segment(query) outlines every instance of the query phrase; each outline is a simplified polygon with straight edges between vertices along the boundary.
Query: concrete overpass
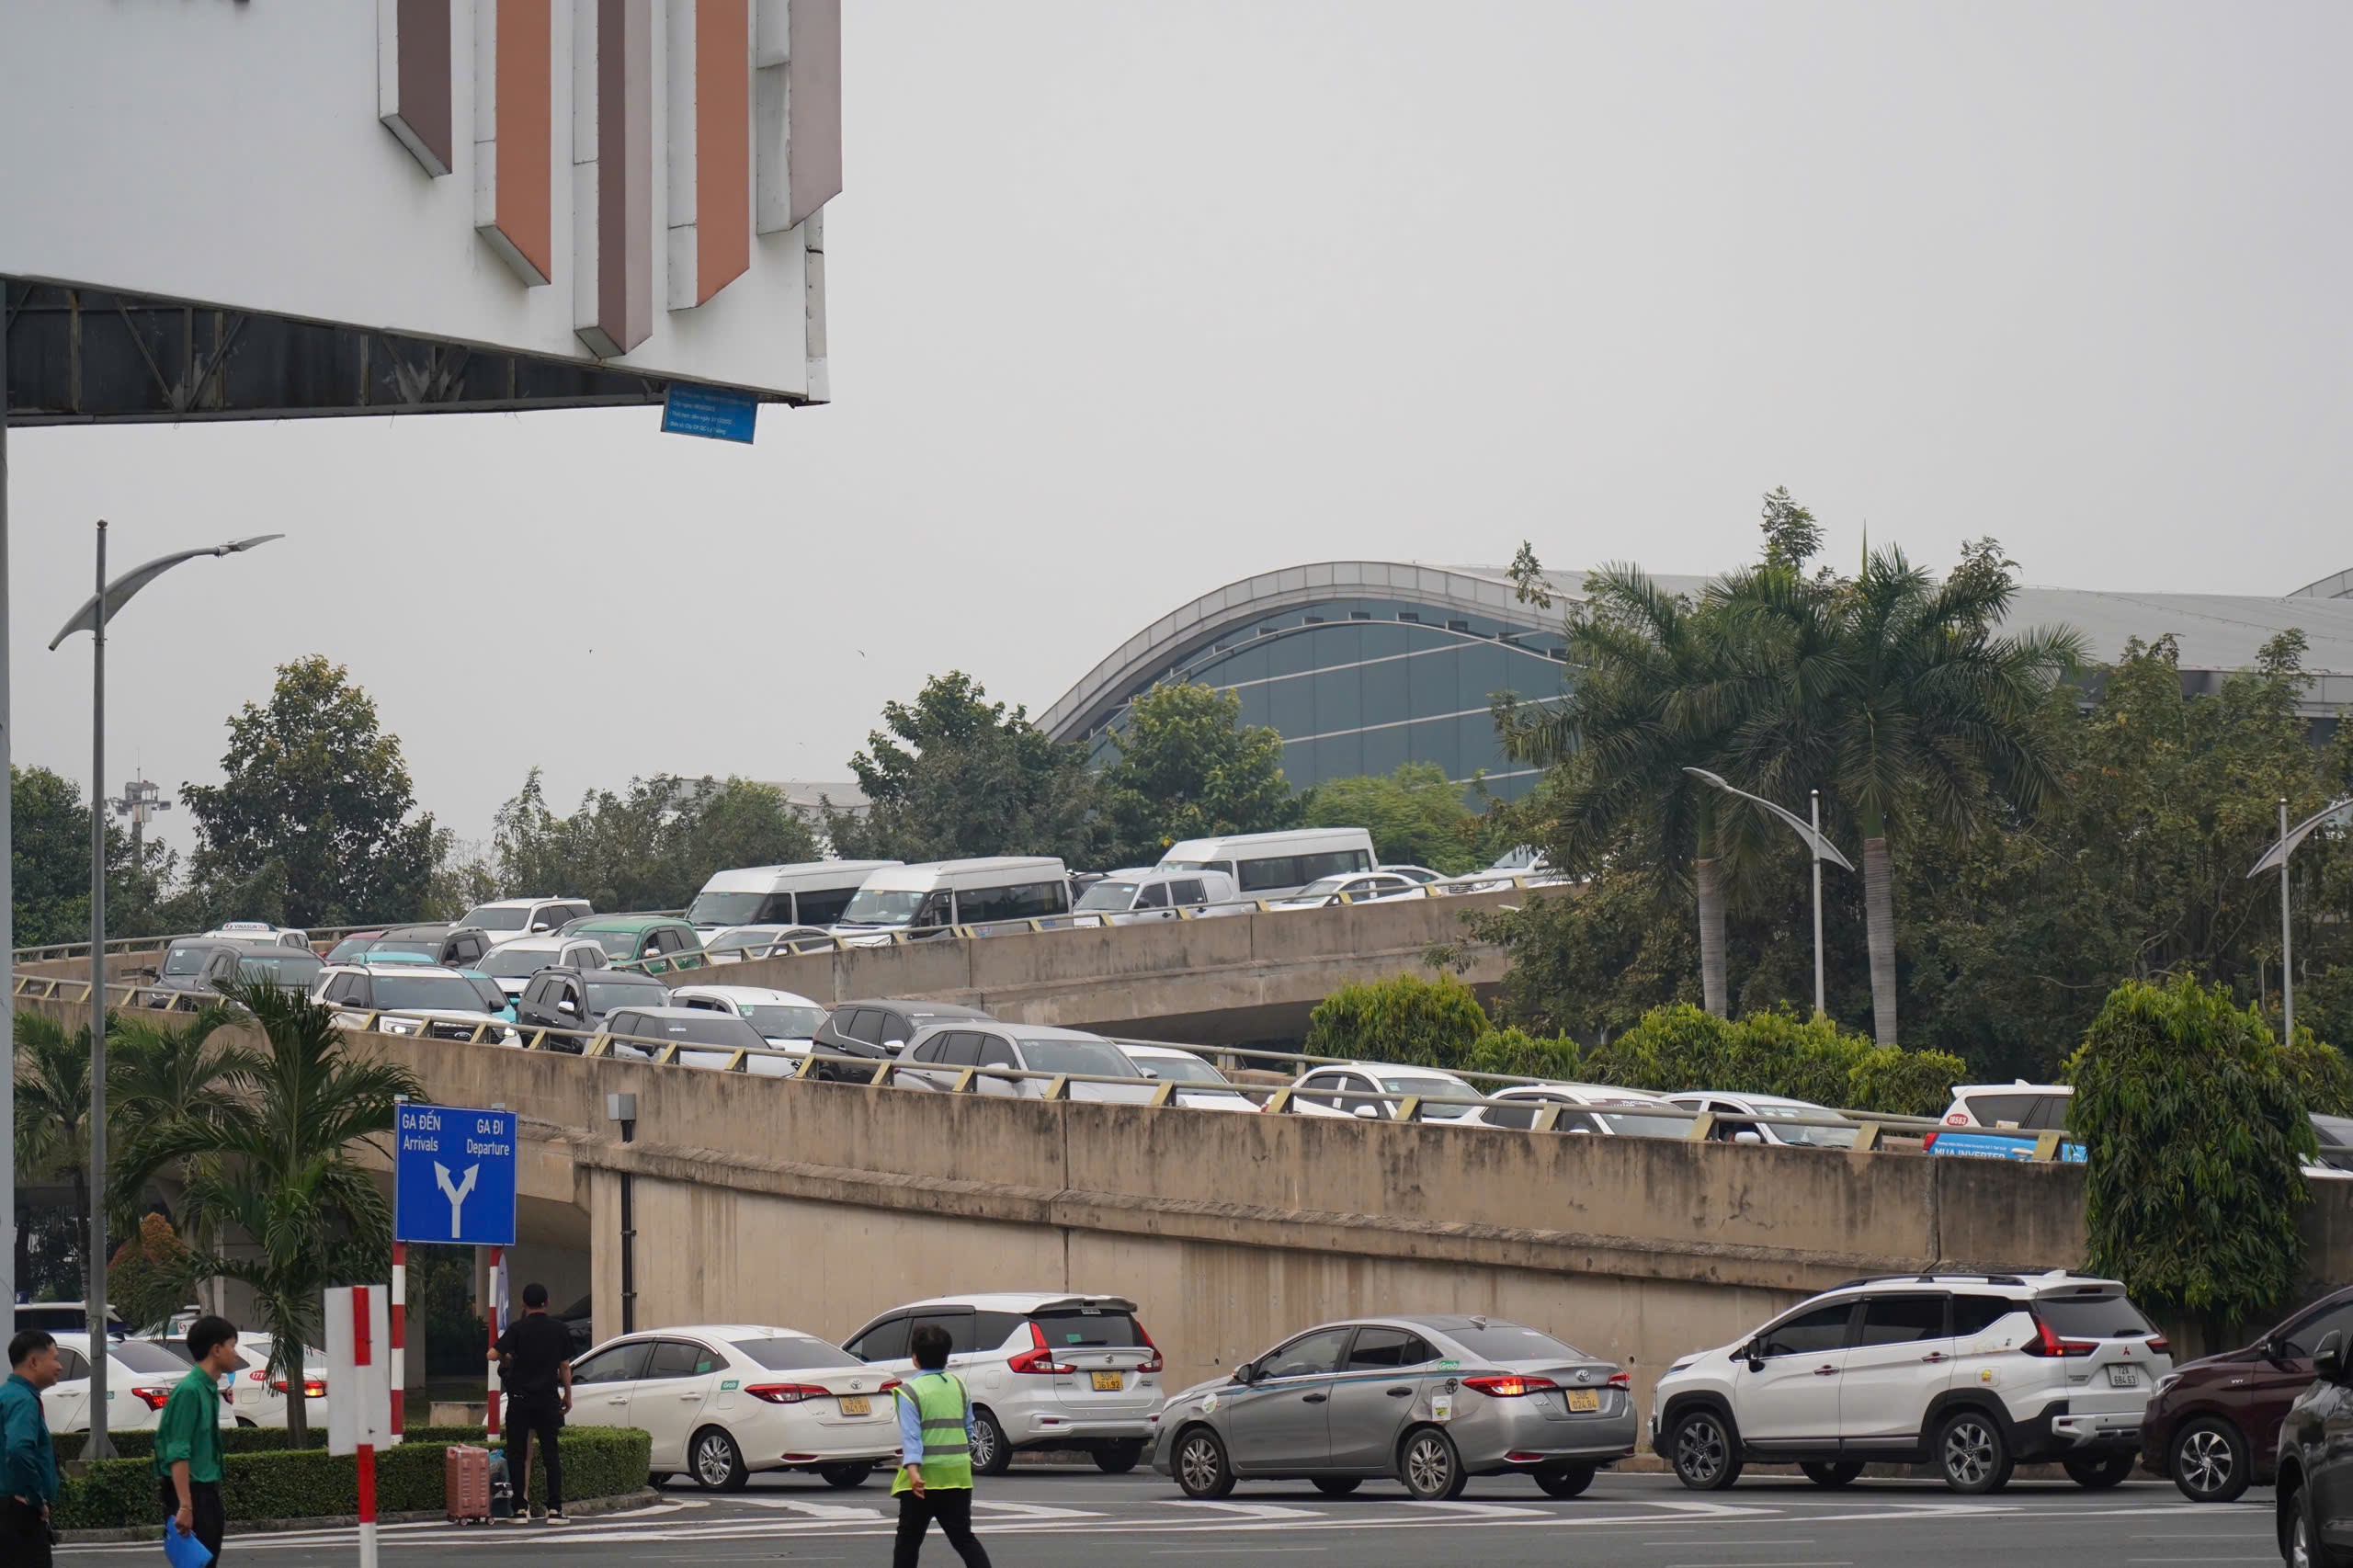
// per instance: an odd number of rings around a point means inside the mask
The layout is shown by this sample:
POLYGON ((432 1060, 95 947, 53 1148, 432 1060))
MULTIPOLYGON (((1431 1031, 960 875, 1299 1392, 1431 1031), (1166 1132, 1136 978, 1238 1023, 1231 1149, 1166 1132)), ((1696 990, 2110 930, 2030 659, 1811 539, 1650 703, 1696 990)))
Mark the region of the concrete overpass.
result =
MULTIPOLYGON (((746 1075, 369 1034, 354 1047, 409 1064, 437 1101, 515 1108, 524 1122, 521 1275, 591 1281, 599 1331, 619 1325, 618 1181, 635 1180, 640 1324, 720 1320, 776 1321, 839 1338, 882 1308, 940 1291, 992 1289, 1094 1290, 1132 1295, 1169 1361, 1171 1388, 1233 1365, 1304 1323, 1375 1310, 1488 1312, 1529 1322, 1628 1365, 1643 1392, 1674 1356, 1731 1339, 1787 1302, 1853 1275, 1950 1267, 2025 1269, 2084 1265, 2081 1167, 1658 1141, 1550 1136, 1446 1126, 969 1096, 746 1075), (603 1115, 605 1093, 638 1095, 638 1137, 624 1146, 603 1115)), ((2305 1220, 2313 1279, 2339 1279, 2353 1261, 2353 1189, 2319 1182, 2305 1220)), ((33 1003, 74 1023, 80 1007, 33 1003)))

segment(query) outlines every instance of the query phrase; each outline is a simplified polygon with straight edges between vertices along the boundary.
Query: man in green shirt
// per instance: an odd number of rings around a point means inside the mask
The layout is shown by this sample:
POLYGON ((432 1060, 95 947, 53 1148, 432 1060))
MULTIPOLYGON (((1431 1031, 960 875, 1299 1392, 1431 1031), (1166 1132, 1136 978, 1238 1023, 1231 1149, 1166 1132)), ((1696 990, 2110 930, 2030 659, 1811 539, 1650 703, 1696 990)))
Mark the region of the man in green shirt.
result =
MULTIPOLYGON (((152 1459, 163 1506, 170 1516, 170 1527, 184 1536, 192 1534, 220 1560, 225 1520, 221 1487, 222 1473, 219 1420, 219 1380, 238 1366, 237 1330, 225 1317, 209 1314, 199 1318, 188 1332, 187 1346, 195 1365, 175 1386, 163 1408, 152 1459)), ((299 1369, 291 1385, 301 1387, 299 1369)))
POLYGON ((53 1337, 42 1331, 28 1329, 16 1335, 9 1344, 10 1374, 0 1387, 0 1561, 15 1568, 49 1568, 52 1562, 51 1506, 59 1495, 58 1471, 40 1400, 41 1392, 58 1382, 62 1370, 53 1337))

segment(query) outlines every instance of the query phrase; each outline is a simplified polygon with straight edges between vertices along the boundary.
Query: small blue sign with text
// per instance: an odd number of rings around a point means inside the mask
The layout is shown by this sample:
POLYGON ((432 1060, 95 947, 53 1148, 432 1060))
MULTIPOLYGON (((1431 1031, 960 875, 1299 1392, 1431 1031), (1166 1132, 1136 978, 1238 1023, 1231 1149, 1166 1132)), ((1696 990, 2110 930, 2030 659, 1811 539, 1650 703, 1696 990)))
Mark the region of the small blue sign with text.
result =
POLYGON ((674 382, 666 388, 662 431, 748 444, 754 441, 758 403, 752 394, 733 389, 674 382))

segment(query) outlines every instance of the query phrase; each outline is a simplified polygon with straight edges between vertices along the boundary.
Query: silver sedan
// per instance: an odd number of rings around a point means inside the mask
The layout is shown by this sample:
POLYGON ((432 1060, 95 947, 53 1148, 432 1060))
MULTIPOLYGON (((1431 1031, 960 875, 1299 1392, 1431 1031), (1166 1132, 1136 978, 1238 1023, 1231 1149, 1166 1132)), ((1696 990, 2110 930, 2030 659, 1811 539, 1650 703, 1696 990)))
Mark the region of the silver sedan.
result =
POLYGON ((1472 1476, 1529 1472, 1550 1496, 1569 1497, 1586 1490, 1597 1468, 1633 1453, 1638 1424, 1625 1373, 1534 1328, 1481 1315, 1370 1318, 1306 1330, 1222 1380, 1199 1384, 1167 1400, 1156 1417, 1153 1467, 1196 1498, 1222 1497, 1242 1479, 1308 1479, 1327 1494, 1345 1495, 1369 1478, 1395 1478, 1418 1500, 1457 1498, 1472 1476))

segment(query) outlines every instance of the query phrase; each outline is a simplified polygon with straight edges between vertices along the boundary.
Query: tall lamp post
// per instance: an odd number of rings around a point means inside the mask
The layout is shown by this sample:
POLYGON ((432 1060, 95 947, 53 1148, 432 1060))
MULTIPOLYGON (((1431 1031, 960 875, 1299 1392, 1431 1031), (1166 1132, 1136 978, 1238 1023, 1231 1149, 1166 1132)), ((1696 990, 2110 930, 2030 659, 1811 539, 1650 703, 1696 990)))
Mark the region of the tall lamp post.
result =
POLYGON ((1694 767, 1685 767, 1684 771, 1726 793, 1759 806, 1791 828, 1811 851, 1812 862, 1815 1014, 1825 1013, 1825 1003, 1821 882, 1821 864, 1825 858, 1852 873, 1855 868, 1819 829, 1819 790, 1811 792, 1811 823, 1767 799, 1738 789, 1714 772, 1694 767))
POLYGON ((2283 1019, 2281 1036, 2282 1044, 2293 1044, 2292 968, 2289 861, 2295 849, 2317 828, 2353 817, 2353 798, 2339 799, 2290 829, 2287 820, 2288 801, 2283 796, 2278 803, 2280 837, 2268 849, 2247 874, 2250 880, 2276 868, 2280 879, 2283 1019))
POLYGON ((96 522, 96 592, 66 623, 49 646, 52 652, 75 631, 88 631, 93 636, 93 765, 91 792, 91 839, 90 1149, 86 1318, 94 1352, 90 1358, 89 1393, 90 1426, 82 1456, 87 1460, 115 1457, 107 1435, 107 1356, 103 1353, 108 1322, 106 1282, 107 1095, 104 1046, 106 1027, 105 887, 105 830, 109 803, 105 793, 105 651, 107 624, 132 596, 170 568, 195 558, 235 554, 283 535, 256 536, 213 547, 185 551, 151 561, 108 584, 106 574, 107 521, 96 522))

